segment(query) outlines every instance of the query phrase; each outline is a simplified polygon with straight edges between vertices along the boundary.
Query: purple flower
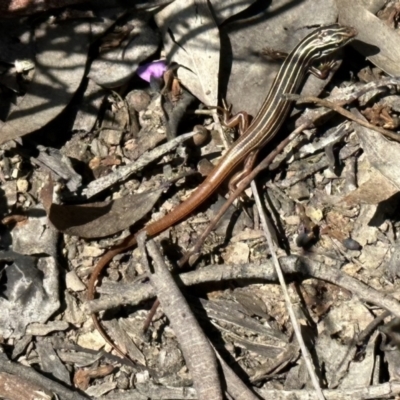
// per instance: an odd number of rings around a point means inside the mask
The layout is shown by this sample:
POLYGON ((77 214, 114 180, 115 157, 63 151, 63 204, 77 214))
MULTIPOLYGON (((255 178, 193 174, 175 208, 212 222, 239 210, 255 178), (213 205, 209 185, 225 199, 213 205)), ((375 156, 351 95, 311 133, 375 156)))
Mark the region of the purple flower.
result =
POLYGON ((158 60, 140 66, 138 67, 137 72, 138 76, 142 79, 148 82, 153 78, 157 79, 162 77, 165 72, 168 68, 167 67, 166 60, 158 60))

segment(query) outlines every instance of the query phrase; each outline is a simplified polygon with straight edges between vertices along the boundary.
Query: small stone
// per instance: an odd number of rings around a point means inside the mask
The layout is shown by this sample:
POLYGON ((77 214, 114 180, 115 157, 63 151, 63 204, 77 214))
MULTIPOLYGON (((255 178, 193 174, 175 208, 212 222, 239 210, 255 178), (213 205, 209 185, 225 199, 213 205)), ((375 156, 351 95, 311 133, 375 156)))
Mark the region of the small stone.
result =
POLYGON ((27 192, 29 188, 29 184, 27 180, 25 179, 18 179, 17 182, 17 188, 18 192, 22 192, 23 193, 27 192))
POLYGON ((294 185, 291 188, 289 193, 291 198, 299 201, 309 199, 310 195, 309 190, 305 182, 299 182, 294 185))
POLYGON ((233 244, 233 246, 228 247, 226 252, 223 257, 225 262, 229 264, 232 263, 240 264, 241 263, 247 263, 249 259, 250 252, 249 247, 246 243, 240 242, 233 244))
POLYGON ((106 145, 97 139, 96 138, 91 142, 90 147, 90 149, 92 153, 96 156, 100 158, 103 158, 107 156, 108 154, 108 149, 106 145))
POLYGON ((136 382, 140 384, 141 383, 145 383, 149 381, 149 373, 148 371, 144 371, 136 374, 136 382))
POLYGON ((82 291, 86 289, 86 287, 77 275, 74 269, 66 274, 66 287, 72 291, 77 292, 82 291))
POLYGON ((317 209, 313 207, 309 206, 307 206, 305 211, 306 215, 316 224, 320 223, 320 222, 323 218, 323 213, 321 209, 317 209))
POLYGON ((342 241, 342 243, 347 249, 357 251, 361 250, 362 248, 361 244, 354 240, 350 238, 346 238, 346 239, 342 241))
POLYGON ((96 331, 90 332, 85 333, 78 336, 77 343, 80 346, 94 350, 100 350, 104 345, 104 339, 97 330, 96 331))
POLYGON ((90 160, 88 165, 91 170, 93 170, 99 167, 101 162, 101 158, 96 156, 90 160))
POLYGON ((16 203, 17 199, 17 191, 16 182, 14 181, 7 181, 1 185, 1 189, 2 189, 7 200, 7 205, 8 207, 12 207, 16 203))
POLYGON ((139 112, 145 110, 148 106, 150 104, 151 98, 149 94, 142 90, 133 90, 127 94, 125 99, 127 102, 130 108, 132 108, 136 111, 139 112))
POLYGON ((71 259, 75 259, 77 252, 76 244, 72 243, 73 244, 69 244, 66 250, 67 250, 68 258, 71 259))
POLYGON ((298 226, 299 225, 301 221, 300 222, 300 217, 297 215, 290 215, 284 218, 286 223, 286 224, 294 226, 298 226))
POLYGON ((81 254, 81 257, 98 257, 103 254, 104 250, 96 247, 94 246, 84 246, 83 250, 81 254))
POLYGON ((328 167, 327 169, 323 171, 323 174, 325 178, 330 179, 336 179, 338 177, 337 174, 330 169, 328 167))
POLYGON ((197 125, 192 129, 197 132, 195 136, 193 136, 192 140, 195 146, 199 147, 204 145, 209 142, 210 138, 210 133, 204 126, 200 125, 197 125))
POLYGON ((101 131, 100 135, 100 139, 101 139, 107 144, 113 146, 115 146, 119 144, 122 138, 123 133, 122 130, 116 130, 109 129, 101 131))

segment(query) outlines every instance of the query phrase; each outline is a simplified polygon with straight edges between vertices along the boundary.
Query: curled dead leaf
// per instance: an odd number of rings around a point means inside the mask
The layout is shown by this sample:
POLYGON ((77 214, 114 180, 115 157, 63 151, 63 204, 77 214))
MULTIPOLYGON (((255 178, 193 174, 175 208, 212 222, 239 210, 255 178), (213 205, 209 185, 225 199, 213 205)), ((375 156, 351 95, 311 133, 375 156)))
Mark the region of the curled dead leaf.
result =
POLYGON ((61 205, 52 203, 52 196, 53 184, 50 178, 41 192, 41 199, 49 219, 55 228, 63 233, 88 239, 106 237, 128 228, 136 222, 144 217, 153 207, 156 202, 159 198, 164 188, 160 188, 149 192, 129 195, 112 201, 96 202, 86 204, 74 205, 61 205))

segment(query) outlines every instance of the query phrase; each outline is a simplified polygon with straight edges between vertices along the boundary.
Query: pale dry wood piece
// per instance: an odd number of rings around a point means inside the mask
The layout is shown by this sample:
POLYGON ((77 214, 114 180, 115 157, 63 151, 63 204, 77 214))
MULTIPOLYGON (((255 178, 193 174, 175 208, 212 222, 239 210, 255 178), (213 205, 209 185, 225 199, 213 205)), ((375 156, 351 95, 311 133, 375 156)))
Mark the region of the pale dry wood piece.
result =
MULTIPOLYGON (((346 197, 345 200, 348 204, 357 204, 362 203, 375 204, 388 199, 400 191, 400 161, 398 156, 400 152, 400 143, 395 143, 388 140, 377 132, 354 123, 354 129, 360 141, 363 150, 371 167, 370 178, 361 184, 360 187, 346 197), (375 190, 379 186, 379 191, 375 190)), ((365 119, 356 109, 351 110, 359 119, 365 119)))
POLYGON ((82 177, 75 171, 69 158, 64 156, 56 149, 49 147, 45 148, 44 146, 38 145, 37 148, 39 151, 38 157, 31 157, 30 159, 32 163, 40 166, 45 170, 50 172, 56 176, 62 178, 66 185, 68 189, 72 192, 76 192, 82 183, 82 177))
POLYGON ((110 400, 137 400, 160 399, 179 399, 186 400, 197 399, 196 391, 195 388, 189 387, 170 387, 165 386, 157 385, 150 381, 142 384, 140 383, 135 383, 136 390, 125 391, 123 396, 127 396, 122 398, 120 393, 114 398, 110 398, 110 400))
POLYGON ((274 376, 285 368, 286 368, 288 364, 296 361, 300 356, 300 349, 297 343, 289 344, 282 353, 277 356, 272 362, 267 361, 265 364, 262 364, 254 368, 254 374, 250 378, 251 382, 255 383, 270 377, 274 376))
POLYGON ((206 312, 209 319, 218 323, 217 325, 231 325, 240 328, 249 332, 248 336, 252 336, 256 335, 265 339, 269 339, 271 345, 283 347, 287 345, 288 341, 287 337, 282 333, 280 331, 269 328, 263 325, 258 321, 239 311, 236 303, 229 301, 210 301, 203 299, 199 299, 199 301, 206 312))
POLYGON ((145 233, 141 233, 138 238, 138 243, 142 252, 143 265, 145 265, 151 281, 157 291, 157 295, 164 312, 168 318, 178 340, 186 362, 192 376, 199 400, 222 400, 223 396, 219 377, 217 364, 214 352, 196 319, 194 317, 184 297, 180 291, 168 269, 154 241, 149 241, 146 247, 153 261, 153 268, 150 267, 146 256, 145 243, 145 233))
POLYGON ((36 344, 36 349, 40 359, 41 370, 46 373, 55 378, 60 382, 62 382, 68 385, 72 385, 71 384, 70 374, 65 365, 60 359, 53 348, 52 343, 45 339, 40 339, 36 344))
POLYGON ((115 319, 112 320, 105 323, 104 324, 108 332, 110 332, 110 336, 116 339, 116 343, 119 343, 131 360, 135 360, 136 366, 139 370, 146 370, 146 361, 145 357, 136 344, 133 339, 129 336, 121 323, 115 319))

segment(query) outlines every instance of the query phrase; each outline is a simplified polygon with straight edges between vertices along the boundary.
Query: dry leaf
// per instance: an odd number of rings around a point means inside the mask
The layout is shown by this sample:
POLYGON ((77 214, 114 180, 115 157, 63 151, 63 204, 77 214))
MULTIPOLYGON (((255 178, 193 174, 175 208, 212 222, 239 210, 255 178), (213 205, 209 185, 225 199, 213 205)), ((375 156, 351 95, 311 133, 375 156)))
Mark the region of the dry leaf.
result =
POLYGON ((79 86, 84 75, 89 41, 90 26, 88 22, 70 23, 56 25, 42 24, 35 32, 37 43, 38 52, 35 63, 35 73, 32 81, 28 87, 28 91, 21 102, 13 110, 0 130, 0 144, 38 130, 56 117, 68 104, 79 86))
POLYGON ((218 25, 221 25, 224 21, 241 12, 248 8, 251 5, 257 1, 255 0, 211 0, 213 15, 214 15, 218 25))
POLYGON ((136 222, 144 217, 153 207, 155 203, 159 198, 164 188, 160 188, 150 192, 129 195, 112 201, 97 202, 79 205, 60 205, 52 203, 52 199, 53 185, 51 179, 41 191, 41 199, 47 213, 49 219, 56 229, 67 234, 84 238, 99 238, 109 236, 128 228, 136 222))
MULTIPOLYGON (((377 132, 357 124, 353 124, 354 129, 358 136, 367 159, 370 166, 369 171, 369 178, 364 180, 358 189, 346 196, 344 200, 349 204, 360 204, 358 203, 377 204, 388 199, 400 191, 400 160, 398 156, 400 149, 400 144, 387 139, 377 132)), ((351 110, 360 118, 365 119, 357 110, 351 110)))
POLYGON ((148 23, 136 18, 131 18, 124 26, 126 36, 121 38, 122 42, 108 43, 109 48, 104 48, 98 58, 93 62, 88 76, 98 84, 104 87, 113 88, 125 84, 135 73, 140 63, 156 52, 159 44, 159 40, 157 34, 149 27, 148 23))
POLYGON ((373 168, 370 172, 370 176, 368 180, 359 186, 356 190, 352 192, 344 198, 345 202, 349 205, 366 204, 377 204, 388 199, 398 192, 399 188, 396 186, 388 179, 378 171, 373 168))
POLYGON ((156 22, 163 34, 163 40, 168 60, 176 62, 185 68, 178 68, 178 77, 185 86, 199 99, 207 105, 216 105, 218 101, 218 83, 220 48, 219 32, 215 21, 209 7, 209 3, 205 0, 176 0, 166 7, 155 16, 156 22))
POLYGON ((2 297, 0 297, 0 306, 2 311, 0 314, 0 334, 5 338, 21 338, 25 333, 28 325, 32 323, 45 323, 60 308, 59 293, 59 274, 58 267, 53 257, 43 257, 38 260, 38 257, 27 256, 11 251, 2 251, 0 254, 0 259, 9 265, 3 271, 3 282, 6 282, 2 290, 2 297))

